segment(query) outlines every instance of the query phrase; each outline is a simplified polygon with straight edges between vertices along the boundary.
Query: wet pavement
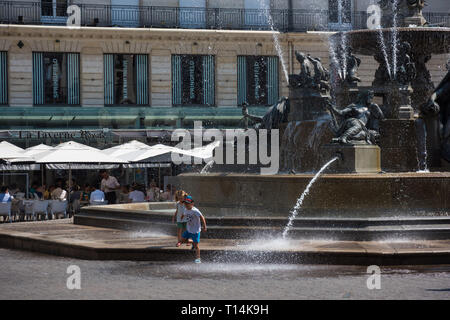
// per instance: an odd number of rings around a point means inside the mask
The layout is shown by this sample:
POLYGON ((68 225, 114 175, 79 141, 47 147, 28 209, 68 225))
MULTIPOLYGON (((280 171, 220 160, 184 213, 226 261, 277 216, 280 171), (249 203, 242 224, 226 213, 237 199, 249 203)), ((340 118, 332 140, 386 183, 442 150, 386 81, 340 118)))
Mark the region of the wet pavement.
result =
MULTIPOLYGON (((177 240, 173 235, 162 231, 152 230, 142 230, 130 231, 79 225, 73 224, 73 218, 47 221, 4 224, 0 224, 0 237, 10 237, 16 239, 22 239, 49 244, 55 247, 62 246, 100 250, 128 250, 138 252, 144 250, 166 250, 174 252, 186 251, 187 249, 184 245, 179 248, 175 247, 177 240)), ((226 252, 226 251, 289 252, 293 253, 298 252, 344 253, 353 254, 382 254, 386 255, 405 254, 426 254, 430 253, 441 254, 450 253, 450 240, 429 240, 387 239, 383 241, 338 241, 331 239, 299 240, 260 238, 262 239, 201 239, 201 249, 205 251, 226 252)))
POLYGON ((380 289, 369 289, 367 283, 374 280, 366 265, 345 265, 294 263, 257 260, 261 263, 246 263, 227 255, 231 251, 283 251, 289 254, 304 250, 320 250, 327 252, 396 254, 404 252, 427 253, 449 251, 449 241, 401 241, 361 242, 322 240, 316 241, 247 240, 243 241, 205 239, 201 241, 202 254, 209 251, 220 252, 219 259, 212 259, 205 255, 201 264, 193 264, 193 254, 187 246, 175 247, 176 237, 163 233, 143 231, 129 231, 73 225, 70 218, 56 221, 32 222, 0 225, 0 237, 12 236, 14 242, 24 239, 43 243, 49 248, 65 243, 77 247, 116 250, 152 250, 156 252, 163 250, 180 253, 172 256, 170 260, 158 260, 156 255, 145 261, 112 261, 86 260, 26 251, 0 249, 0 299, 231 299, 235 300, 260 299, 450 299, 450 265, 402 266, 380 266, 380 289), (81 289, 70 290, 67 286, 68 278, 72 276, 69 266, 79 266, 81 289))
POLYGON ((6 249, 0 249, 0 255, 2 270, 0 274, 0 299, 197 299, 231 299, 235 300, 260 299, 450 299, 450 265, 381 268, 380 281, 380 289, 368 289, 367 284, 369 276, 366 266, 300 265, 274 264, 204 263, 198 265, 191 262, 88 261, 6 249), (67 289, 67 280, 72 274, 67 273, 68 267, 74 265, 80 268, 80 289, 67 289))

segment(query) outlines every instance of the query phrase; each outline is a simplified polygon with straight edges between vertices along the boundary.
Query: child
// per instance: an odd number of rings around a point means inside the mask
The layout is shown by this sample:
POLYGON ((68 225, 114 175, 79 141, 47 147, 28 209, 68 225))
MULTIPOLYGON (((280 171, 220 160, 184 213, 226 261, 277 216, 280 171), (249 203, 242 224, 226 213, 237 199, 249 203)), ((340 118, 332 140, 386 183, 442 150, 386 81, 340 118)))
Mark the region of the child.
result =
POLYGON ((186 220, 181 218, 181 217, 184 213, 185 209, 183 202, 187 194, 186 192, 182 190, 178 190, 175 195, 176 206, 177 208, 175 212, 175 214, 172 219, 172 223, 174 223, 176 218, 177 228, 177 234, 178 242, 176 245, 178 248, 181 244, 182 236, 182 234, 186 229, 186 220))
POLYGON ((196 251, 196 256, 195 263, 201 263, 200 256, 200 250, 199 246, 201 229, 201 222, 203 226, 202 230, 206 232, 206 221, 202 214, 194 205, 194 201, 191 196, 187 195, 183 201, 186 209, 184 213, 181 217, 181 219, 186 218, 187 222, 186 226, 186 230, 182 235, 182 242, 188 242, 188 239, 192 239, 194 247, 196 251))

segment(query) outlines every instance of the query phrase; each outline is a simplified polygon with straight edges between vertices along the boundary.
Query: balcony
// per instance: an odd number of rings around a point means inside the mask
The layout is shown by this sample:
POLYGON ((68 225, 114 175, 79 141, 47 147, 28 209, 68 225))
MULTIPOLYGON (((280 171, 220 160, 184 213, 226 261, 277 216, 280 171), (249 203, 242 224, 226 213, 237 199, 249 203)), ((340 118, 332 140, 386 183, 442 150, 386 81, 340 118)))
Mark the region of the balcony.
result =
MULTIPOLYGON (((273 29, 282 32, 296 32, 359 29, 366 29, 367 12, 352 12, 351 24, 341 27, 329 19, 329 14, 327 10, 270 10, 219 8, 191 8, 148 6, 118 6, 87 4, 77 4, 81 10, 81 26, 153 28, 176 28, 230 30, 270 30, 269 15, 273 24, 273 29)), ((65 25, 67 19, 66 6, 47 5, 36 2, 0 1, 0 24, 9 24, 50 25, 65 25)), ((427 12, 423 14, 430 25, 450 27, 450 13, 431 13, 427 12)))

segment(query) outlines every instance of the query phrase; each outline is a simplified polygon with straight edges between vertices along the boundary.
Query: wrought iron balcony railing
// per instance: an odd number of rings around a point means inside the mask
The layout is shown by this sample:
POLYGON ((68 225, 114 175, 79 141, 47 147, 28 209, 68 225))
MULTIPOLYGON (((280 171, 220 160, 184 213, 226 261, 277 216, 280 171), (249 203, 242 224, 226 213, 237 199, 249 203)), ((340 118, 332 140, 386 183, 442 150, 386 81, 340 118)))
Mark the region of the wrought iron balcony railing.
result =
MULTIPOLYGON (((166 28, 219 29, 248 30, 268 30, 272 28, 281 32, 295 32, 333 30, 364 29, 367 27, 367 12, 352 12, 351 24, 341 25, 330 20, 329 12, 325 10, 258 10, 223 8, 191 8, 148 6, 120 6, 85 4, 77 4, 76 1, 71 1, 81 8, 81 26, 113 27, 166 28)), ((66 25, 67 16, 67 6, 56 3, 39 2, 0 1, 0 23, 7 24, 66 25)), ((450 27, 450 13, 431 13, 427 12, 424 16, 430 24, 450 27)))

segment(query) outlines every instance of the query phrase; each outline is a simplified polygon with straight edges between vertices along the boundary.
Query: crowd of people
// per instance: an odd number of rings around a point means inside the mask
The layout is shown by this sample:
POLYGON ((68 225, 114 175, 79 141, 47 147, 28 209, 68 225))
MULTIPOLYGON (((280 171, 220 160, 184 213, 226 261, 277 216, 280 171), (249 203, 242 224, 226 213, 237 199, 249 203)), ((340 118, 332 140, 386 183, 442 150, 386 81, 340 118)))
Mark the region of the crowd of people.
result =
MULTIPOLYGON (((169 184, 164 192, 158 188, 156 183, 152 181, 148 189, 141 185, 135 184, 121 186, 117 179, 109 174, 106 170, 100 170, 101 182, 95 185, 85 184, 82 188, 77 184, 75 180, 69 181, 58 179, 54 185, 50 185, 48 188, 44 185, 39 186, 37 183, 32 183, 29 193, 33 198, 43 200, 55 200, 68 201, 73 207, 92 204, 103 203, 107 204, 167 201, 176 201, 176 211, 171 221, 177 225, 177 237, 178 241, 176 245, 178 248, 184 243, 191 245, 196 254, 195 262, 200 264, 200 251, 199 244, 201 231, 206 231, 206 220, 200 211, 195 207, 193 198, 186 192, 182 190, 178 190, 169 184)), ((19 190, 16 185, 2 186, 0 190, 0 202, 5 203, 14 201, 15 197, 20 198, 24 193, 19 190)))
MULTIPOLYGON (((32 183, 28 191, 29 198, 39 200, 55 200, 68 201, 72 204, 78 201, 82 205, 101 202, 111 204, 121 203, 144 202, 174 201, 176 189, 169 184, 163 192, 153 180, 147 189, 144 185, 140 185, 136 183, 129 185, 121 185, 115 177, 110 175, 105 169, 99 172, 101 180, 96 184, 85 184, 81 186, 72 179, 72 181, 57 178, 56 183, 48 186, 44 185, 40 185, 36 182, 32 183)), ((18 188, 14 183, 9 186, 3 186, 0 195, 0 202, 9 202, 16 198, 20 199, 25 198, 26 192, 18 188)))

